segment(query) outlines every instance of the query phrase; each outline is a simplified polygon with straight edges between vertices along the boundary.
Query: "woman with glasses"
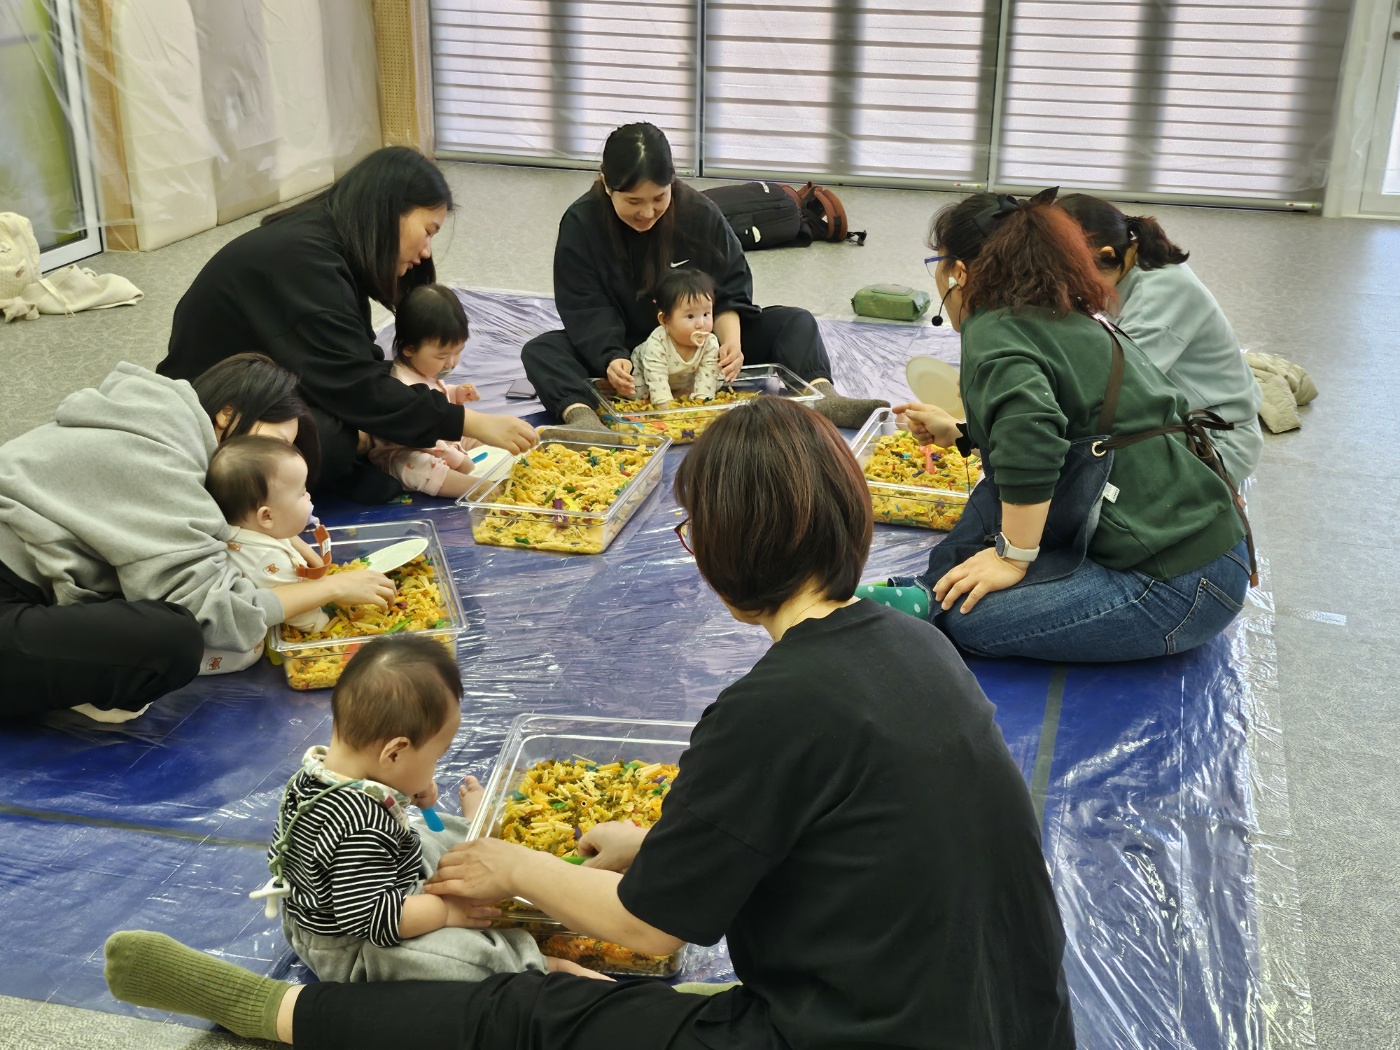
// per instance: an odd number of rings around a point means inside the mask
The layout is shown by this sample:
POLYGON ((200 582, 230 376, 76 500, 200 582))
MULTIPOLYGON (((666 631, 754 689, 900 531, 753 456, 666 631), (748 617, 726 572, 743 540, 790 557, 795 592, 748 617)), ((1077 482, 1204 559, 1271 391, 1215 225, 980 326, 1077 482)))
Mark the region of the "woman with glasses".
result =
POLYGON ((1238 613, 1250 583, 1253 561, 1244 515, 1209 435, 1230 425, 1210 413, 1189 412, 1185 398, 1130 341, 1098 315, 1113 299, 1113 288, 1101 276, 1082 230, 1047 191, 1026 202, 980 193, 938 212, 929 231, 937 278, 950 322, 962 337, 961 395, 968 419, 960 425, 938 408, 917 404, 898 406, 918 440, 944 446, 960 442, 980 448, 986 472, 955 529, 934 549, 923 577, 891 580, 888 587, 861 586, 860 593, 933 619, 966 653, 1104 663, 1182 652, 1215 637, 1238 613))
POLYGON ((596 826, 579 841, 583 867, 494 838, 466 843, 445 856, 428 890, 485 903, 520 893, 574 929, 651 954, 726 937, 738 984, 706 998, 654 982, 611 983, 560 974, 507 974, 481 982, 292 986, 254 976, 152 934, 122 933, 109 940, 107 976, 115 995, 128 1001, 209 1017, 243 1034, 341 1050, 392 1046, 601 1048, 804 1047, 993 1047, 1056 1050, 1075 1046, 1062 962, 1064 935, 1040 845, 1039 827, 1024 780, 993 719, 993 708, 946 638, 926 623, 853 596, 872 538, 872 510, 863 474, 833 424, 784 398, 765 398, 724 415, 703 434, 678 469, 675 494, 689 517, 679 530, 702 575, 737 621, 762 627, 774 642, 750 672, 721 693, 696 725, 659 821, 647 832, 625 821, 596 826))
POLYGON ((844 398, 831 385, 832 370, 816 321, 809 311, 790 307, 756 307, 752 301, 753 280, 740 243, 715 203, 677 178, 669 144, 663 133, 650 123, 634 123, 613 130, 604 147, 600 171, 591 188, 568 208, 561 221, 554 260, 554 298, 564 329, 533 338, 521 351, 526 373, 548 411, 574 427, 605 430, 594 410, 599 400, 589 378, 606 378, 623 396, 634 396, 631 354, 657 328, 655 290, 665 273, 682 266, 701 270, 715 280, 714 332, 720 343, 720 369, 731 382, 744 364, 780 364, 811 383, 825 396, 815 407, 839 426, 856 428, 886 402, 844 398))

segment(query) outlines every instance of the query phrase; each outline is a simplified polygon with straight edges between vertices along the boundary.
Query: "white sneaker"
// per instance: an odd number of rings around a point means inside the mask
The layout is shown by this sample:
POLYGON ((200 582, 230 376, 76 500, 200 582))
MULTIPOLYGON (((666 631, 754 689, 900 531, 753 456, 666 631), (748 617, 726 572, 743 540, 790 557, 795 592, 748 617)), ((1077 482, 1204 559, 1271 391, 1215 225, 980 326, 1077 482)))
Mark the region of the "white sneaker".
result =
POLYGON ((98 722, 110 724, 116 724, 126 722, 134 719, 145 713, 151 707, 149 703, 138 710, 112 709, 99 709, 90 704, 83 704, 72 706, 71 710, 98 722))

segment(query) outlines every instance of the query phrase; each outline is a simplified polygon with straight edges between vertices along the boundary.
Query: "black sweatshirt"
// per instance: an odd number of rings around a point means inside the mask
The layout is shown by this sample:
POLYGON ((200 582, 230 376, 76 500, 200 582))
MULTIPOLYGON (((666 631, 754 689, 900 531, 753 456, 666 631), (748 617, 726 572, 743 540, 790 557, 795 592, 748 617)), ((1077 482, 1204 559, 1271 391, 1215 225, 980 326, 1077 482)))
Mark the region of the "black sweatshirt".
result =
POLYGON ((739 987, 708 1001, 692 1023, 706 1046, 740 1047, 1073 1050, 1074 1038, 1062 963, 1065 940, 1029 792, 993 718, 994 709, 948 639, 928 623, 867 600, 794 626, 700 717, 658 821, 617 889, 629 913, 676 938, 711 945, 725 934, 739 987))
POLYGON ((326 208, 315 206, 238 236, 210 259, 176 307, 168 352, 156 371, 167 377, 192 380, 216 363, 240 352, 259 351, 300 377, 300 391, 307 403, 359 430, 410 447, 426 447, 462 436, 463 410, 427 386, 408 386, 393 378, 374 340, 367 292, 356 283, 342 244, 326 208))
MULTIPOLYGON (((554 260, 554 288, 558 312, 571 342, 594 375, 603 376, 611 360, 630 358, 633 348, 646 340, 657 326, 657 309, 649 293, 639 297, 632 270, 640 271, 644 249, 654 231, 638 233, 617 220, 610 201, 591 189, 570 206, 561 219, 554 260), (617 257, 608 224, 617 224, 629 262, 625 268, 617 257)), ((673 184, 675 227, 671 264, 705 271, 716 281, 715 315, 731 310, 750 315, 758 313, 752 302, 752 276, 740 243, 716 205, 703 195, 678 181, 673 184)))

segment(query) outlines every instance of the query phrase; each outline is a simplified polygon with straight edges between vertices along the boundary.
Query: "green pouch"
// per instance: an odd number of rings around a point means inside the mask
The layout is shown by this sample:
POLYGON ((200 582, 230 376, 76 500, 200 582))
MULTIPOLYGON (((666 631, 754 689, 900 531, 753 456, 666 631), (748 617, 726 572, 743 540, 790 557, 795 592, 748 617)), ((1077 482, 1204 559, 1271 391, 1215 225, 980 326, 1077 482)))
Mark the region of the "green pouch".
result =
POLYGON ((931 300, 927 292, 900 285, 888 284, 876 284, 861 288, 851 299, 852 308, 856 315, 914 322, 928 310, 931 300))

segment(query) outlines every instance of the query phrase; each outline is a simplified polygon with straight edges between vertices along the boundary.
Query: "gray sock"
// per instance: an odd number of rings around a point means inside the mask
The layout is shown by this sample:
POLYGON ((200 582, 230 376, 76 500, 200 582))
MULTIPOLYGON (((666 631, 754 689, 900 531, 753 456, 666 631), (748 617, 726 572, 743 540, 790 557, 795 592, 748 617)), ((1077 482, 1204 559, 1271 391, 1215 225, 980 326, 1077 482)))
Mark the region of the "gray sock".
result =
POLYGON ((291 984, 266 978, 188 947, 164 935, 147 931, 124 931, 113 934, 105 944, 106 965, 103 973, 114 997, 128 1003, 204 1018, 217 1023, 242 1037, 277 1041, 276 1018, 282 1001, 291 984))
POLYGON ((874 412, 881 408, 890 407, 888 402, 875 399, 858 399, 846 397, 835 392, 830 380, 816 380, 812 385, 823 395, 823 399, 810 406, 815 410, 833 422, 839 428, 856 429, 862 426, 874 412))
POLYGON ((613 433, 604 424, 594 410, 582 405, 575 405, 565 411, 563 420, 566 425, 573 429, 595 431, 609 434, 613 433))

